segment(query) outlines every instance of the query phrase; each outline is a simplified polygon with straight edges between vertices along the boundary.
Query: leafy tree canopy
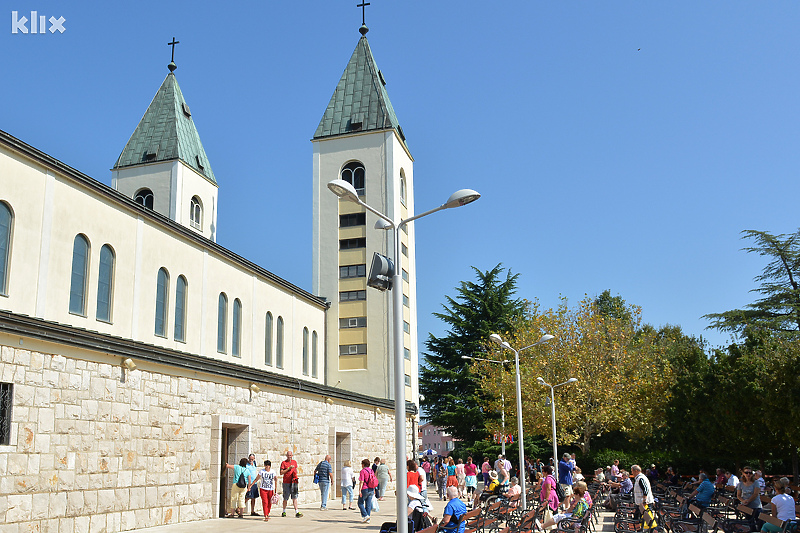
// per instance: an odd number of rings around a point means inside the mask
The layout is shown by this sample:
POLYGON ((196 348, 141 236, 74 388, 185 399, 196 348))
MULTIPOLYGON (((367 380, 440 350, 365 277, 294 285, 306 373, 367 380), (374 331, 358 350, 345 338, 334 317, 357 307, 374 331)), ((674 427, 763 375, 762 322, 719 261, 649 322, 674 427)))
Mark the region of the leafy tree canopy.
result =
POLYGON ((747 230, 743 232, 743 238, 752 240, 754 244, 743 249, 749 253, 756 253, 771 259, 760 275, 754 279, 761 285, 752 291, 762 296, 742 309, 704 315, 712 321, 710 327, 742 336, 748 328, 761 329, 800 338, 800 231, 786 235, 773 235, 765 231, 747 230))

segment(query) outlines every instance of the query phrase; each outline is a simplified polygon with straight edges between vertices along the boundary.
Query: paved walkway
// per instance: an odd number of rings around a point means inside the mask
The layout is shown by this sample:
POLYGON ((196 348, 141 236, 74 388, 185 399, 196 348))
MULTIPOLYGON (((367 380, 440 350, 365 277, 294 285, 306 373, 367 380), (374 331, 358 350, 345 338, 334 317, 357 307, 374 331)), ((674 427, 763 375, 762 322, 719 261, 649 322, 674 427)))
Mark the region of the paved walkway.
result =
MULTIPOLYGON (((395 497, 387 495, 384 501, 380 502, 381 511, 372 513, 371 523, 367 524, 361 523, 361 515, 353 501, 354 511, 343 511, 339 500, 331 500, 328 505, 328 511, 321 511, 318 504, 301 505, 300 509, 304 516, 295 519, 291 503, 287 507, 287 517, 280 517, 282 500, 277 507, 273 507, 269 521, 265 522, 262 516, 247 516, 242 519, 215 519, 139 529, 143 533, 187 533, 248 532, 287 531, 292 530, 304 533, 337 533, 367 531, 379 531, 382 522, 395 521, 395 497)), ((445 503, 438 501, 438 497, 432 497, 433 516, 441 516, 445 503)), ((261 513, 260 507, 256 510, 261 513)))
MULTIPOLYGON (((280 516, 280 503, 277 508, 273 507, 269 522, 265 522, 262 517, 247 516, 243 519, 215 519, 141 529, 137 530, 143 533, 217 533, 221 531, 247 533, 251 532, 284 531, 293 530, 304 533, 345 533, 372 532, 379 531, 381 523, 395 520, 395 498, 387 495, 384 501, 380 502, 381 510, 377 513, 373 511, 370 524, 361 523, 360 513, 354 503, 355 511, 343 511, 339 501, 330 500, 328 511, 321 511, 317 505, 299 506, 304 517, 294 518, 291 506, 287 506, 287 510, 292 512, 284 518, 280 516)), ((605 510, 601 512, 600 519, 595 531, 602 532, 613 532, 613 512, 605 510)), ((446 502, 440 502, 435 495, 431 500, 434 516, 441 517, 446 502)))

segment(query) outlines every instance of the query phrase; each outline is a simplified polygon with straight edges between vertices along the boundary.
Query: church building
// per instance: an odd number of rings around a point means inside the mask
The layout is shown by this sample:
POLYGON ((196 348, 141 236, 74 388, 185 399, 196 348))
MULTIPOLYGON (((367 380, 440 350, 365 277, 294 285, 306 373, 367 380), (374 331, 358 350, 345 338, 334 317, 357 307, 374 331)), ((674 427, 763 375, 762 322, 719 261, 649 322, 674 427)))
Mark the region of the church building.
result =
MULTIPOLYGON (((221 517, 227 510, 232 477, 226 467, 251 453, 276 465, 290 449, 299 465, 301 504, 320 500, 312 480, 314 467, 327 453, 333 457, 333 500, 340 496, 338 474, 344 461, 382 456, 395 472, 391 293, 366 288, 366 278, 373 253, 393 250, 390 233, 372 228, 374 217, 334 196, 325 185, 337 177, 351 182, 365 201, 395 219, 413 216, 413 161, 362 25, 361 36, 313 136, 313 277, 310 293, 216 243, 218 194, 225 186, 225 176, 215 176, 195 124, 195 117, 177 81, 175 62, 112 167, 111 188, 0 129, 0 524, 22 529, 57 532, 118 531, 221 517)), ((414 225, 402 234, 402 240, 404 319, 407 449, 415 449, 418 362, 415 292, 414 225)))

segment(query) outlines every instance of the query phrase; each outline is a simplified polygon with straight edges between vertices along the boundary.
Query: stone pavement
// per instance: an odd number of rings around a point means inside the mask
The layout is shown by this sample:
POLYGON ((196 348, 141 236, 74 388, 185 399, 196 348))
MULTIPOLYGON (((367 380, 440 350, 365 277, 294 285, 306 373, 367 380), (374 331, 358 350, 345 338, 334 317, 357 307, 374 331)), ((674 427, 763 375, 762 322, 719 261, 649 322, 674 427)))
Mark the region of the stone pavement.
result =
MULTIPOLYGON (((240 532, 295 531, 303 533, 329 533, 360 532, 367 531, 378 532, 382 523, 395 520, 395 497, 387 495, 380 505, 381 511, 372 513, 371 523, 367 524, 361 523, 361 516, 354 499, 353 506, 356 510, 343 511, 340 500, 331 500, 328 504, 328 511, 321 511, 318 504, 310 504, 299 507, 304 516, 296 519, 290 501, 287 507, 287 517, 280 517, 282 500, 277 507, 273 506, 269 521, 265 522, 262 516, 247 516, 242 519, 216 519, 161 526, 135 530, 142 533, 195 533, 240 532)), ((438 496, 430 497, 434 516, 441 517, 446 502, 438 502, 438 496)), ((261 513, 260 504, 256 511, 261 513)))

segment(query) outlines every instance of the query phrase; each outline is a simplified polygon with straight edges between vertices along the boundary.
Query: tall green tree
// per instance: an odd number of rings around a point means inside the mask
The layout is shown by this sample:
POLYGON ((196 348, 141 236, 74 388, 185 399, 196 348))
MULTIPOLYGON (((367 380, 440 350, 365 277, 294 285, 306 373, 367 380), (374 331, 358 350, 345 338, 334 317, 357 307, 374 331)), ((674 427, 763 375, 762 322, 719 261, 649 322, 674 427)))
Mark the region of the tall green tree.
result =
POLYGON ((518 274, 512 274, 499 264, 491 270, 484 272, 474 267, 476 281, 462 281, 456 289, 455 297, 447 296, 442 312, 433 314, 448 326, 448 332, 440 338, 430 334, 426 344, 425 362, 421 367, 420 390, 425 399, 421 401, 425 419, 446 430, 457 438, 471 443, 486 437, 486 420, 494 415, 483 410, 481 406, 486 404, 487 397, 481 392, 466 360, 462 356, 481 356, 491 333, 511 331, 516 320, 521 317, 525 309, 525 302, 515 297, 518 274))
POLYGON ((712 322, 709 327, 742 335, 748 327, 789 335, 794 338, 800 337, 800 230, 791 234, 774 235, 765 231, 745 230, 742 238, 753 240, 754 244, 743 249, 749 253, 755 253, 769 258, 769 262, 759 276, 754 279, 761 284, 751 291, 762 296, 744 308, 705 315, 712 322))
POLYGON ((730 364, 730 368, 718 368, 715 375, 727 378, 732 370, 748 376, 749 387, 737 386, 735 399, 748 406, 761 405, 759 412, 774 420, 775 427, 769 431, 779 432, 785 440, 792 457, 794 477, 800 474, 799 453, 800 435, 788 428, 799 426, 798 411, 789 401, 798 397, 798 364, 800 360, 800 257, 800 230, 794 233, 774 235, 765 231, 745 230, 742 237, 752 240, 754 244, 743 249, 749 253, 756 253, 769 259, 761 274, 754 279, 760 285, 751 291, 761 295, 756 301, 741 309, 705 315, 711 322, 710 328, 731 332, 744 339, 743 343, 729 347, 729 358, 718 360, 718 364, 730 364), (750 397, 743 395, 742 391, 749 392, 750 397), (768 367, 771 371, 763 372, 768 367))

